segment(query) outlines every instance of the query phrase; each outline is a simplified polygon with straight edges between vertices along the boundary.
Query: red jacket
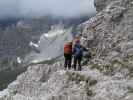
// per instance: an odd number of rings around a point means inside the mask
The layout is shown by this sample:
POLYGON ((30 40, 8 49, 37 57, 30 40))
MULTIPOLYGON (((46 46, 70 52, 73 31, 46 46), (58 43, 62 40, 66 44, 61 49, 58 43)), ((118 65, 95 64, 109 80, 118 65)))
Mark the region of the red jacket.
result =
POLYGON ((72 42, 68 42, 64 44, 64 54, 72 54, 72 42))

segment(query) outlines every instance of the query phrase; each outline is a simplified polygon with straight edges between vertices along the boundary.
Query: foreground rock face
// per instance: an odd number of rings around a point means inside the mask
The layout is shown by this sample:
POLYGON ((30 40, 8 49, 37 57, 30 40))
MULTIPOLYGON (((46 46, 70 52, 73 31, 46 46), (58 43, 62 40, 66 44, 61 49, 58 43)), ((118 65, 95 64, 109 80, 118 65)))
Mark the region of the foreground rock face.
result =
POLYGON ((61 65, 57 64, 56 64, 52 66, 48 65, 38 65, 29 67, 27 71, 18 77, 18 78, 15 82, 10 85, 9 85, 8 89, 4 91, 3 90, 3 95, 5 91, 8 93, 4 95, 7 97, 2 96, 1 99, 14 100, 68 100, 70 97, 70 100, 82 100, 82 98, 86 98, 84 99, 87 100, 87 99, 89 95, 93 95, 91 90, 87 89, 86 86, 89 85, 87 86, 91 85, 91 82, 95 82, 96 84, 95 80, 92 80, 88 75, 84 75, 87 73, 80 73, 72 71, 65 71, 60 69, 63 69, 59 67, 61 65), (11 94, 13 95, 11 96, 7 96, 7 94, 11 94))
POLYGON ((0 100, 133 100, 133 73, 132 75, 133 69, 133 29, 133 0, 95 0, 95 4, 99 13, 94 17, 88 21, 82 24, 84 27, 82 32, 85 44, 86 47, 90 47, 90 51, 92 55, 92 59, 89 65, 84 66, 81 72, 71 70, 66 72, 62 67, 63 65, 59 63, 52 65, 47 65, 39 64, 41 65, 30 66, 26 72, 19 76, 15 82, 9 85, 7 89, 0 93, 0 100))
POLYGON ((130 80, 126 78, 125 77, 125 76, 120 73, 118 73, 111 77, 109 76, 104 75, 99 71, 95 69, 90 69, 90 66, 84 66, 84 67, 83 71, 79 72, 71 71, 73 70, 67 71, 63 70, 60 66, 62 65, 58 64, 54 64, 53 66, 47 65, 40 65, 42 64, 34 66, 29 67, 27 71, 18 77, 16 81, 9 85, 7 89, 0 93, 0 100, 108 100, 131 100, 133 99, 132 92, 133 86, 131 78, 130 80))
POLYGON ((96 0, 95 3, 96 7, 97 5, 97 10, 100 11, 97 15, 90 20, 86 22, 83 24, 85 27, 83 30, 83 36, 86 36, 87 38, 88 43, 86 46, 91 48, 94 54, 93 61, 95 64, 99 64, 104 65, 111 66, 119 68, 118 70, 122 69, 125 67, 129 69, 131 72, 132 67, 132 63, 133 47, 133 11, 132 13, 133 7, 133 1, 131 0, 107 0, 104 2, 103 3, 104 0, 96 0))

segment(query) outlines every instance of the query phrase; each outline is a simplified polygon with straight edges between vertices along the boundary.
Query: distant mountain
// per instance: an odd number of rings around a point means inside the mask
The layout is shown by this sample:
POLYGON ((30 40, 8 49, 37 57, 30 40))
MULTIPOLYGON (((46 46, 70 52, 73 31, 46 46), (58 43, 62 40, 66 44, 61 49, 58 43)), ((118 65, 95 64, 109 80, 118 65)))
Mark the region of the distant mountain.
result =
POLYGON ((39 40, 41 35, 48 32, 50 29, 51 31, 52 26, 56 25, 61 24, 63 25, 64 29, 68 29, 68 28, 72 27, 72 34, 76 34, 76 26, 85 21, 89 19, 88 15, 87 17, 76 18, 71 19, 55 18, 48 16, 40 18, 31 18, 33 19, 27 18, 10 18, 2 20, 0 20, 0 71, 2 74, 4 70, 5 73, 7 69, 9 74, 10 71, 10 74, 14 76, 14 70, 16 70, 16 68, 21 69, 22 65, 23 65, 23 61, 28 54, 33 51, 34 52, 39 52, 34 47, 30 46, 31 41, 36 44, 39 40), (22 63, 19 63, 20 62, 22 63))

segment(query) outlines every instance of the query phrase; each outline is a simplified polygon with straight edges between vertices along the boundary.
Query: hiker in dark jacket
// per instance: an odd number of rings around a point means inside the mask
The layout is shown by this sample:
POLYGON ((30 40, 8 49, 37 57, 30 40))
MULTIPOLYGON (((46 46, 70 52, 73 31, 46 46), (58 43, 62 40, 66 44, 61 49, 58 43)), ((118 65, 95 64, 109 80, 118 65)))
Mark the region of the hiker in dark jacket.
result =
POLYGON ((82 70, 81 63, 83 55, 83 51, 84 49, 80 43, 80 40, 76 41, 76 42, 73 49, 74 61, 74 69, 75 71, 78 63, 78 70, 81 71, 82 70))
POLYGON ((71 65, 72 57, 72 42, 68 42, 64 44, 64 56, 65 60, 64 65, 65 69, 68 69, 66 68, 71 69, 71 65))

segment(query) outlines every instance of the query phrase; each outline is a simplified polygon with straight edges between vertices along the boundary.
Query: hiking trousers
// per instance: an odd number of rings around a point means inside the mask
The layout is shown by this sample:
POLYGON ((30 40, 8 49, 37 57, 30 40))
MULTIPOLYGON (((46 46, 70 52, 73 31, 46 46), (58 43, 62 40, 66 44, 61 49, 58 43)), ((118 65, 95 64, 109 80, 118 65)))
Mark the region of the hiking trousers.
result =
POLYGON ((72 56, 72 54, 64 54, 65 61, 64 64, 65 69, 68 69, 66 68, 71 69, 72 56))
POLYGON ((78 63, 78 70, 81 71, 82 70, 81 63, 82 57, 78 57, 74 56, 74 70, 76 70, 77 69, 77 65, 78 63))

